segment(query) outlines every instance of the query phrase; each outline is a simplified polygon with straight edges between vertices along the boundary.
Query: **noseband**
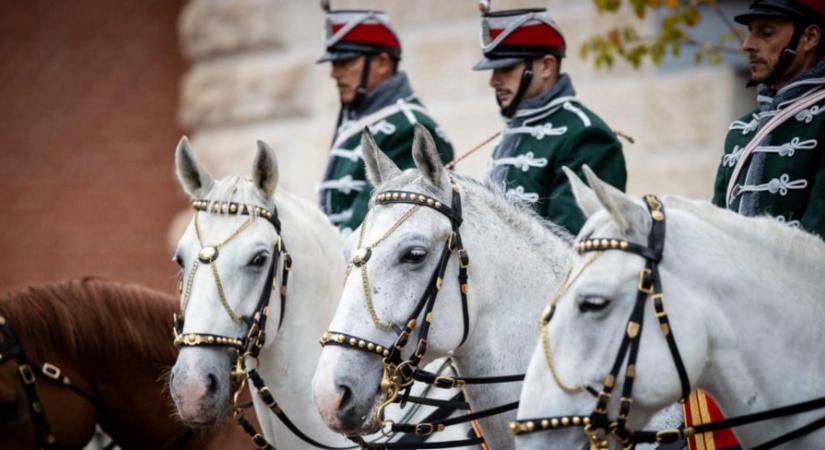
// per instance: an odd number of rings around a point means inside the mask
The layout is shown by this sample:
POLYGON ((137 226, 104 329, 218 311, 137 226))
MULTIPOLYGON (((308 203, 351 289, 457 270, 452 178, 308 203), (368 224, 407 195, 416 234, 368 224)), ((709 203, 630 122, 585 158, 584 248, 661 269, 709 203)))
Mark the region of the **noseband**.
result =
POLYGON ((43 378, 57 385, 71 390, 91 404, 96 411, 95 402, 91 395, 77 386, 54 364, 47 362, 40 364, 31 361, 26 355, 19 340, 13 330, 8 320, 0 315, 0 328, 4 337, 5 347, 0 352, 0 364, 14 359, 17 363, 19 376, 27 396, 30 413, 34 428, 36 441, 38 449, 55 450, 59 448, 57 441, 49 426, 46 416, 44 406, 37 392, 36 381, 38 376, 43 375, 43 378))

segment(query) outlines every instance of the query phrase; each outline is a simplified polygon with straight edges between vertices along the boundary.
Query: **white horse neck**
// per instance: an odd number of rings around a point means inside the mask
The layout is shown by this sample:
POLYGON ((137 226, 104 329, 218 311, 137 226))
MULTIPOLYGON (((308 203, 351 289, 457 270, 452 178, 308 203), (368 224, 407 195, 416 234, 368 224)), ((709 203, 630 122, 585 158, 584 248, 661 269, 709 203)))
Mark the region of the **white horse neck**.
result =
MULTIPOLYGON (((269 386, 280 406, 291 420, 308 436, 325 444, 340 446, 350 443, 339 434, 333 433, 322 421, 312 403, 310 382, 318 360, 321 347, 318 340, 333 316, 342 287, 345 265, 342 254, 344 242, 339 233, 316 207, 279 188, 275 195, 275 202, 282 225, 283 242, 294 260, 289 279, 283 324, 278 331, 278 320, 270 320, 267 324, 267 343, 259 357, 259 372, 269 386)), ((253 389, 252 394, 257 415, 268 440, 279 448, 305 448, 309 447, 282 424, 259 399, 253 389)), ((272 319, 276 319, 280 300, 276 287, 270 306, 272 319)))
MULTIPOLYGON (((456 365, 463 376, 473 377, 506 375, 524 373, 528 364, 538 331, 539 317, 553 291, 564 279, 572 254, 569 235, 561 229, 544 221, 526 206, 511 204, 498 188, 485 186, 471 180, 459 179, 464 217, 460 232, 470 257, 468 302, 477 304, 476 315, 470 317, 473 330, 466 343, 455 351, 456 365)), ((478 411, 518 400, 521 387, 521 382, 484 385, 472 385, 467 388, 469 400, 474 410, 478 411)), ((512 448, 513 441, 506 424, 515 418, 515 411, 482 420, 482 427, 492 448, 512 448)))
MULTIPOLYGON (((822 301, 822 275, 825 271, 825 243, 817 237, 781 224, 770 218, 746 218, 700 203, 677 198, 666 199, 670 215, 690 218, 684 221, 675 220, 668 223, 668 235, 680 237, 668 240, 666 253, 681 255, 672 267, 663 260, 662 271, 700 288, 704 298, 713 298, 710 303, 701 305, 710 337, 709 363, 701 378, 693 384, 707 389, 718 398, 728 417, 825 396, 825 385, 819 382, 825 366, 825 359, 814 357, 820 353, 825 331, 821 325, 825 317, 825 305, 822 301)), ((749 447, 806 423, 810 416, 798 416, 768 421, 740 434, 743 445, 749 447)), ((818 433, 807 441, 795 441, 795 448, 819 448, 812 439, 822 440, 823 433, 818 433)), ((667 281, 663 279, 663 290, 667 292, 667 281)))

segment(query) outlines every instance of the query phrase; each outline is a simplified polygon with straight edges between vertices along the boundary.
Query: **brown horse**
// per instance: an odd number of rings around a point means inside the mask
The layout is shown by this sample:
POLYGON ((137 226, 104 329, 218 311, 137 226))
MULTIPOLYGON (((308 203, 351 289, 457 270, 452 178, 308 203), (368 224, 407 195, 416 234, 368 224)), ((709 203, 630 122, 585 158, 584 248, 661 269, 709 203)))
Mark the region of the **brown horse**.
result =
POLYGON ((6 357, 0 360, 0 449, 36 449, 42 447, 65 449, 81 449, 91 439, 97 423, 121 449, 250 449, 255 447, 240 428, 229 422, 204 430, 190 430, 176 419, 171 401, 165 389, 168 369, 175 361, 176 354, 171 335, 171 316, 178 308, 176 298, 138 286, 86 278, 36 286, 5 294, 0 297, 0 315, 11 328, 23 352, 33 368, 34 382, 27 386, 35 388, 46 427, 56 443, 50 447, 37 444, 35 420, 31 396, 20 377, 20 364, 8 360, 9 336, 0 331, 0 353, 6 357), (47 363, 48 375, 40 367, 47 363), (65 386, 67 376, 71 387, 65 386))

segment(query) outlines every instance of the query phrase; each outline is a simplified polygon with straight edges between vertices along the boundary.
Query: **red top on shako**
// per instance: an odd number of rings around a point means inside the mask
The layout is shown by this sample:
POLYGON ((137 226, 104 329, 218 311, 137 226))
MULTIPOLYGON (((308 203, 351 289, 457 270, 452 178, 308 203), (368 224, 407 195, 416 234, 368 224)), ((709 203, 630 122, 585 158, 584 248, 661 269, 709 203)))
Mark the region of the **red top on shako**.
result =
POLYGON ((559 28, 544 8, 505 10, 493 12, 483 8, 481 36, 483 59, 473 67, 473 70, 485 70, 512 66, 526 59, 549 54, 563 59, 566 52, 566 42, 559 28))
POLYGON ((367 10, 336 10, 327 12, 325 31, 325 43, 326 51, 317 62, 324 62, 352 58, 366 54, 388 53, 395 60, 401 59, 401 46, 397 35, 391 26, 388 17, 383 11, 367 10))

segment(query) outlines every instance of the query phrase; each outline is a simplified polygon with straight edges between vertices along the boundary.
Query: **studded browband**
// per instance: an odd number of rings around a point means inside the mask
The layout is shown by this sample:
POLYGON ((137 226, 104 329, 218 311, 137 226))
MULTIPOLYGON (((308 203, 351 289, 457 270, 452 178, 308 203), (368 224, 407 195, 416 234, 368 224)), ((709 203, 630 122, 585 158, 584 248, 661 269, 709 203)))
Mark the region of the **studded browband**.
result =
MULTIPOLYGON (((577 415, 522 419, 510 423, 510 430, 514 435, 518 435, 542 431, 575 427, 583 427, 589 439, 591 450, 608 449, 607 437, 611 435, 619 440, 625 449, 633 449, 637 443, 654 443, 665 444, 683 441, 692 436, 753 423, 779 417, 825 408, 825 396, 815 399, 765 411, 682 428, 658 430, 632 430, 628 427, 627 420, 632 404, 632 390, 636 372, 636 362, 643 325, 644 307, 647 299, 651 300, 662 333, 665 337, 680 380, 683 400, 690 394, 690 383, 666 312, 658 264, 662 259, 665 240, 666 222, 663 204, 656 196, 648 195, 643 198, 652 220, 652 224, 647 247, 620 239, 595 238, 578 241, 574 247, 580 254, 596 251, 618 250, 637 254, 645 258, 646 264, 639 274, 636 303, 627 324, 619 350, 610 373, 606 377, 601 392, 587 385, 585 389, 597 398, 593 412, 588 416, 577 415), (623 389, 619 404, 619 413, 615 421, 609 420, 607 410, 618 375, 626 355, 627 359, 623 389)), ((767 450, 802 436, 825 426, 825 418, 821 418, 753 448, 767 450)), ((547 323, 552 317, 555 309, 554 304, 543 319, 547 323)))

